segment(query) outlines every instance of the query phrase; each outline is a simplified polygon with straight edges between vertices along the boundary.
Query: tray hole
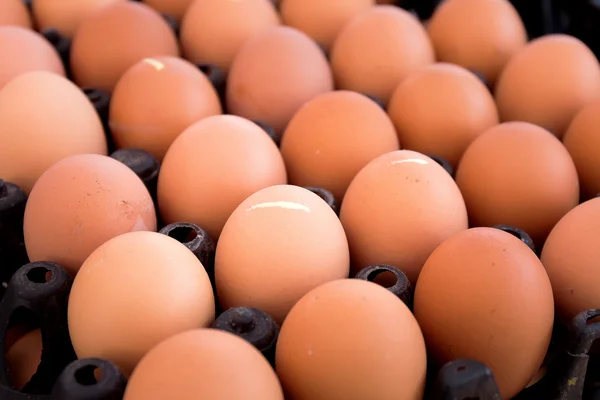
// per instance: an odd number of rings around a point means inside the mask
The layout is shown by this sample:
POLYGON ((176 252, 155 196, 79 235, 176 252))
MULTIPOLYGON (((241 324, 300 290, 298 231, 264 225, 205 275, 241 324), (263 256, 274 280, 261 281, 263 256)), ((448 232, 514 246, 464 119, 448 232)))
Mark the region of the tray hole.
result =
POLYGON ((458 372, 464 372, 466 370, 466 366, 459 366, 457 369, 458 372))
POLYGON ((381 269, 373 271, 368 275, 367 280, 378 284, 386 288, 390 288, 394 286, 397 282, 397 278, 395 274, 387 270, 381 269))
POLYGON ((89 386, 96 385, 102 378, 103 373, 101 368, 97 367, 94 365, 89 365, 83 367, 79 369, 75 372, 75 378, 78 383, 84 386, 89 386))
POLYGON ((192 241, 198 237, 196 230, 190 227, 177 227, 168 232, 168 236, 173 238, 184 244, 188 243, 192 241))
POLYGON ((42 267, 35 267, 27 272, 28 279, 32 282, 41 284, 49 282, 53 277, 52 271, 46 268, 42 267))
POLYGON ((586 324, 589 325, 591 325, 600 322, 600 315, 596 314, 591 316, 586 320, 586 324))

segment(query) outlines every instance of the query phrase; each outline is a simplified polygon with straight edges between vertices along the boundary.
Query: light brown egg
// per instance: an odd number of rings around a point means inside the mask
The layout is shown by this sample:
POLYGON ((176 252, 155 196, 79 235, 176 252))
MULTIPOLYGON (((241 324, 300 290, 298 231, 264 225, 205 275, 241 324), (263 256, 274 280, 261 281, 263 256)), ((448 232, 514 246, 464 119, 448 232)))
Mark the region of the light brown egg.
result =
POLYGON ((495 88, 495 95, 501 121, 521 121, 530 122, 549 130, 560 138, 564 133, 572 119, 585 105, 600 98, 600 66, 597 59, 588 47, 578 39, 567 35, 558 34, 544 36, 534 40, 516 54, 506 66, 495 88))
POLYGON ((24 230, 25 244, 30 261, 52 261, 64 267, 71 275, 75 275, 86 258, 97 248, 110 239, 125 232, 156 229, 156 216, 151 197, 143 183, 132 170, 120 162, 106 156, 91 154, 82 154, 68 157, 51 166, 39 179, 31 192, 26 206, 24 220, 24 230))
POLYGON ((499 125, 488 130, 477 138, 466 151, 456 173, 456 181, 464 197, 468 212, 471 226, 494 226, 500 224, 514 226, 526 231, 540 248, 551 229, 566 213, 578 204, 579 196, 579 188, 576 168, 566 149, 556 137, 544 129, 532 124, 523 122, 512 122, 499 125))
POLYGON ((28 193, 42 173, 57 161, 74 154, 89 153, 106 154, 107 150, 105 137, 101 122, 94 108, 83 92, 66 78, 47 71, 35 71, 20 75, 5 86, 0 92, 0 168, 0 178, 17 184, 28 193))
POLYGON ((434 50, 423 26, 412 14, 395 6, 379 5, 354 17, 340 32, 332 48, 330 58, 337 88, 352 90, 378 97, 383 103, 387 104, 396 86, 413 72, 435 61, 434 50))
POLYGON ((41 359, 42 345, 42 338, 40 329, 34 329, 20 337, 9 347, 5 354, 6 363, 10 380, 14 388, 21 390, 29 381, 36 372, 41 359))
POLYGON ((126 0, 62 0, 58 1, 54 0, 34 0, 32 3, 32 10, 37 25, 40 30, 48 28, 54 28, 67 38, 72 38, 81 22, 92 13, 102 6, 118 2, 122 2, 126 0))
POLYGON ((129 1, 120 1, 102 7, 81 22, 73 39, 70 56, 72 73, 75 81, 79 86, 91 87, 111 92, 119 79, 128 69, 143 58, 161 56, 179 56, 179 51, 177 41, 174 33, 163 17, 148 6, 141 3, 129 1))
POLYGON ((11 80, 21 74, 28 72, 41 70, 51 72, 65 77, 65 71, 61 60, 57 52, 45 38, 39 34, 29 29, 17 26, 0 26, 0 57, 3 61, 0 71, 0 90, 11 80))
POLYGON ((424 262, 433 250, 444 240, 453 234, 468 227, 466 208, 460 192, 452 178, 437 162, 417 152, 406 150, 399 150, 382 155, 369 163, 355 177, 349 187, 341 207, 340 218, 348 237, 354 274, 368 265, 386 264, 392 265, 402 270, 414 285, 424 262))
POLYGON ((177 21, 181 21, 185 14, 189 6, 194 0, 142 0, 142 2, 148 5, 157 11, 168 15, 175 18, 177 21))
POLYGON ((442 157, 456 166, 467 147, 477 136, 498 123, 498 114, 494 100, 490 92, 477 76, 461 67, 445 63, 439 63, 430 65, 411 75, 400 84, 395 91, 388 107, 388 113, 394 124, 403 148, 442 157))
POLYGON ((32 21, 26 6, 22 0, 2 0, 0 3, 0 26, 8 25, 13 26, 18 26, 31 29, 32 27, 32 21))
POLYGON ((504 67, 513 55, 527 44, 527 33, 524 25, 518 13, 509 0, 445 0, 437 8, 429 22, 427 28, 439 61, 453 63, 482 74, 489 84, 493 86, 504 67))
POLYGON ((218 95, 208 78, 194 65, 177 57, 163 56, 165 57, 146 58, 138 62, 125 73, 118 82, 112 95, 110 107, 110 127, 116 145, 121 148, 137 148, 149 151, 160 161, 175 138, 193 123, 205 117, 220 114, 222 110, 218 95))
POLYGON ((95 250, 86 260, 74 281, 69 300, 68 313, 68 325, 71 339, 78 358, 101 357, 114 363, 128 376, 139 361, 149 350, 162 341, 178 333, 191 329, 210 326, 214 319, 215 310, 214 297, 210 281, 203 265, 187 247, 169 236, 154 232, 130 232, 111 239, 95 250))
POLYGON ((329 400, 333 399, 356 400, 370 399, 387 400, 422 400, 426 373, 426 353, 424 340, 417 322, 406 305, 386 289, 374 283, 355 279, 346 279, 326 283, 310 291, 293 307, 281 329, 276 349, 276 368, 286 395, 295 400, 329 400))
POLYGON ((185 57, 194 62, 218 65, 223 71, 228 72, 235 56, 243 44, 252 37, 280 24, 279 16, 270 0, 247 0, 229 1, 195 0, 189 8, 181 24, 180 35, 182 50, 185 57))
POLYGON ((285 162, 290 183, 301 186, 310 186, 323 188, 332 192, 338 201, 341 201, 347 188, 354 177, 368 162, 381 155, 399 149, 397 136, 392 123, 386 114, 377 103, 365 96, 351 91, 333 91, 319 96, 308 102, 298 110, 287 127, 281 141, 281 152, 285 162))
POLYGON ((263 356, 248 342, 228 332, 211 329, 200 329, 189 331, 173 336, 154 347, 142 360, 134 371, 128 383, 124 400, 156 400, 175 399, 179 400, 212 399, 243 400, 241 399, 283 400, 283 393, 276 374, 263 356))
POLYGON ((325 48, 329 50, 338 34, 347 22, 359 13, 368 9, 375 4, 375 0, 336 0, 325 2, 318 0, 282 0, 280 10, 283 22, 287 25, 298 29, 304 32, 325 48))
POLYGON ((224 309, 237 306, 247 306, 257 308, 272 316, 280 325, 294 304, 310 290, 328 281, 348 277, 349 269, 349 251, 345 233, 340 221, 330 206, 317 195, 306 189, 290 185, 277 185, 260 190, 250 196, 239 205, 227 221, 217 245, 215 260, 215 280, 220 302, 224 309))
POLYGON ((234 59, 229 76, 227 88, 227 107, 230 112, 253 120, 257 120, 267 123, 279 134, 283 132, 287 124, 294 114, 304 103, 321 94, 333 90, 333 82, 329 66, 323 53, 316 43, 305 34, 293 28, 281 26, 272 28, 267 31, 255 36, 244 44, 234 59))
POLYGON ((266 187, 287 182, 284 162, 273 140, 256 124, 240 117, 229 115, 220 115, 206 118, 190 126, 173 142, 163 161, 158 181, 158 202, 161 215, 166 223, 185 221, 194 223, 202 227, 216 240, 219 236, 222 228, 231 214, 241 202, 254 192, 266 187))
POLYGON ((550 341, 554 320, 554 311, 551 285, 543 266, 535 254, 520 240, 509 233, 493 228, 476 228, 460 232, 444 241, 430 256, 424 266, 416 286, 414 300, 414 312, 425 337, 427 348, 440 364, 461 358, 478 360, 492 369, 503 399, 509 399, 525 388, 542 364, 550 341))

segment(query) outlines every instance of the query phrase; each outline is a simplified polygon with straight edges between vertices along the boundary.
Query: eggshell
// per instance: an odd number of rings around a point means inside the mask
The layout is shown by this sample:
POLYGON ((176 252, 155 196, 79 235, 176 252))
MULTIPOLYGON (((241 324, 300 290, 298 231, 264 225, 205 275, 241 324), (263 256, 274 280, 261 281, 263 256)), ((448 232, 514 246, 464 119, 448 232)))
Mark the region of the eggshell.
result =
POLYGON ((322 187, 333 193, 337 200, 341 201, 349 184, 356 174, 371 160, 390 151, 398 150, 399 146, 395 129, 389 118, 379 105, 367 97, 351 91, 334 91, 318 96, 301 107, 291 120, 281 140, 281 152, 285 162, 290 183, 302 186, 322 187))
POLYGON ((356 279, 346 279, 326 283, 310 291, 293 307, 281 329, 276 350, 276 369, 287 396, 296 400, 327 400, 334 399, 357 400, 367 399, 390 400, 422 400, 426 373, 426 351, 422 333, 415 319, 406 305, 385 288, 373 283, 356 279))
POLYGON ((156 229, 156 217, 151 197, 143 183, 127 166, 107 156, 88 154, 81 154, 65 158, 50 167, 39 179, 31 192, 26 206, 24 218, 24 232, 25 244, 30 261, 49 261, 58 263, 74 276, 86 258, 97 248, 108 240, 123 233, 134 231, 156 229))
POLYGON ((600 98, 600 66, 597 59, 588 47, 578 39, 567 35, 558 34, 544 36, 531 42, 514 56, 506 66, 496 86, 495 95, 501 121, 520 121, 531 122, 549 130, 559 137, 563 135, 575 114, 589 103, 600 98))
POLYGON ((94 108, 83 92, 67 79, 54 73, 46 71, 33 71, 18 76, 0 90, 0 166, 0 178, 18 184, 27 194, 44 171, 56 162, 70 155, 85 153, 107 154, 106 140, 101 122, 94 108))
POLYGON ((244 44, 236 56, 231 67, 227 88, 227 107, 230 112, 252 120, 257 120, 267 123, 280 135, 294 114, 304 103, 321 94, 333 90, 333 82, 329 66, 321 49, 305 34, 293 28, 280 26, 272 28, 255 36, 244 44))
POLYGON ((202 264, 188 248, 169 236, 153 232, 131 232, 113 238, 96 249, 86 260, 74 281, 69 300, 68 315, 68 325, 71 339, 78 358, 101 357, 114 363, 128 376, 138 362, 152 347, 171 336, 190 329, 209 326, 214 321, 215 305, 210 280, 202 264))
POLYGON ((195 0, 187 11, 181 25, 180 34, 181 45, 184 56, 193 62, 200 63, 214 64, 226 72, 228 72, 235 56, 243 44, 252 37, 280 24, 279 16, 270 0, 215 1, 211 0, 195 0))
POLYGON ((378 97, 383 103, 387 104, 396 86, 410 74, 435 61, 434 50, 425 30, 419 21, 410 13, 397 7, 388 5, 377 5, 351 19, 339 33, 332 47, 330 58, 337 88, 352 90, 378 97))
POLYGON ((500 224, 510 225, 525 230, 534 240, 536 247, 540 248, 553 226, 570 210, 579 203, 579 188, 576 168, 566 149, 557 138, 544 129, 529 123, 521 122, 512 122, 499 125, 488 130, 477 138, 466 151, 456 173, 456 181, 464 197, 472 226, 492 226, 500 224))
POLYGON ((146 58, 133 65, 119 80, 112 95, 110 106, 110 129, 116 144, 119 148, 137 148, 147 150, 160 161, 175 138, 193 123, 205 117, 220 114, 222 110, 218 95, 208 78, 191 63, 175 57, 165 56, 166 57, 146 58))
POLYGON ((81 22, 72 42, 70 61, 74 80, 80 86, 91 87, 111 92, 119 79, 128 69, 143 58, 161 56, 179 56, 179 51, 177 41, 174 33, 162 16, 149 7, 141 3, 128 1, 120 1, 102 7, 81 22))
POLYGON ((394 93, 388 108, 388 112, 395 126, 401 143, 404 148, 442 157, 455 166, 470 143, 484 131, 498 124, 498 114, 493 97, 487 88, 476 75, 460 67, 445 63, 439 63, 430 65, 411 75, 398 86, 394 93))
POLYGON ((42 338, 40 329, 34 329, 17 339, 8 349, 5 354, 5 359, 11 384, 18 390, 21 390, 29 381, 36 372, 41 359, 42 345, 42 338))
POLYGON ((373 160, 362 169, 350 184, 341 207, 340 218, 347 234, 350 247, 353 275, 366 266, 380 264, 388 264, 401 269, 414 284, 424 263, 433 250, 444 240, 453 234, 468 227, 466 208, 461 193, 449 174, 435 161, 417 152, 406 150, 400 150, 385 154, 373 160))
POLYGON ((311 289, 331 280, 348 277, 349 267, 349 251, 343 227, 331 207, 317 195, 306 189, 290 185, 276 185, 258 191, 250 196, 239 205, 227 221, 217 245, 215 260, 215 279, 219 300, 224 309, 237 306, 246 306, 258 308, 271 316, 280 324, 294 304, 311 289))
POLYGON ((168 15, 175 18, 177 21, 181 21, 187 10, 190 4, 193 3, 193 0, 141 0, 143 2, 151 7, 157 11, 168 15))
POLYGON ((0 59, 2 59, 2 67, 0 70, 0 90, 11 80, 21 74, 28 72, 41 70, 51 72, 65 77, 65 71, 61 60, 57 52, 43 36, 29 29, 17 26, 0 26, 0 59))
POLYGON ((336 0, 325 2, 318 0, 282 0, 280 10, 283 22, 287 25, 299 29, 307 34, 326 49, 329 50, 338 34, 347 22, 355 16, 375 5, 375 0, 336 0))
POLYGON ((194 223, 202 227, 214 238, 218 238, 225 223, 233 211, 246 197, 263 188, 273 185, 286 183, 286 174, 284 162, 276 146, 260 126, 240 117, 229 115, 221 115, 206 118, 192 125, 173 142, 164 159, 158 181, 158 202, 161 215, 166 223, 185 221, 194 223))
POLYGON ((490 367, 497 382, 503 398, 509 399, 525 388, 542 364, 549 344, 553 326, 554 312, 551 285, 543 266, 537 257, 522 241, 510 234, 495 228, 474 228, 457 233, 446 240, 431 254, 424 266, 416 286, 414 298, 414 312, 425 337, 428 349, 440 364, 459 358, 475 359, 490 367))
POLYGON ((32 29, 32 21, 26 6, 22 0, 2 0, 0 3, 0 26, 8 25, 15 26, 32 29))

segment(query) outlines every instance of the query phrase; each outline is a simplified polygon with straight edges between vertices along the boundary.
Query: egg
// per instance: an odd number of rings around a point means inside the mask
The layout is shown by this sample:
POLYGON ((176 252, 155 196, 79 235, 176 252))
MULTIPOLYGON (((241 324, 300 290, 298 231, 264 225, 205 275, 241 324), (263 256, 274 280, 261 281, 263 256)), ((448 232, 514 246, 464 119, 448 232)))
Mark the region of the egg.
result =
POLYGON ((206 230, 212 238, 218 238, 225 223, 231 214, 241 202, 253 193, 268 186, 287 183, 287 179, 284 162, 276 146, 261 127, 246 119, 231 115, 220 115, 205 118, 193 124, 174 140, 164 159, 158 181, 158 202, 161 216, 166 223, 170 223, 184 221, 194 223, 206 230))
POLYGON ((36 372, 41 359, 42 349, 42 337, 40 329, 35 329, 26 333, 15 341, 7 350, 5 354, 5 358, 9 377, 13 387, 18 390, 22 390, 36 372))
POLYGON ((32 27, 32 21, 24 1, 20 0, 2 0, 0 3, 0 26, 10 25, 11 26, 18 26, 31 29, 32 27))
POLYGON ((414 285, 424 262, 433 250, 443 241, 455 233, 468 227, 466 208, 461 193, 450 175, 436 162, 430 158, 417 152, 406 150, 399 150, 379 156, 364 167, 351 182, 341 206, 340 218, 348 238, 350 248, 353 274, 370 265, 386 264, 394 266, 403 271, 414 285))
POLYGON ((21 74, 33 71, 49 71, 61 76, 65 76, 65 70, 59 55, 49 42, 41 35, 29 29, 18 26, 4 26, 0 25, 0 57, 3 61, 0 71, 0 90, 11 80, 21 74))
POLYGON ((67 79, 57 74, 46 71, 33 71, 18 76, 0 90, 0 166, 0 178, 16 184, 28 194, 44 171, 56 162, 70 155, 85 153, 107 154, 107 146, 102 124, 94 108, 83 92, 67 79))
POLYGON ((456 166, 467 147, 474 139, 486 130, 498 124, 498 114, 494 100, 490 92, 477 76, 467 70, 453 64, 437 63, 426 67, 408 77, 395 89, 388 108, 388 112, 404 148, 445 158, 451 165, 456 166))
POLYGON ((439 61, 456 64, 481 74, 492 87, 495 83, 498 77, 513 55, 525 46, 527 42, 527 34, 524 24, 514 6, 507 0, 444 0, 437 8, 428 23, 427 29, 439 61))
POLYGON ((356 400, 370 399, 387 400, 422 400, 426 373, 426 353, 424 339, 418 324, 408 308, 388 290, 374 283, 356 279, 345 279, 326 283, 312 290, 300 299, 290 312, 281 329, 276 350, 276 369, 287 397, 296 400, 328 400, 333 399, 356 400))
POLYGON ((577 38, 561 34, 554 34, 535 39, 515 55, 506 66, 497 83, 495 90, 495 96, 501 121, 521 121, 530 122, 549 130, 560 138, 564 133, 575 114, 592 101, 600 99, 600 66, 595 56, 589 48, 577 38))
POLYGON ((327 50, 329 50, 338 34, 347 22, 355 16, 363 11, 367 10, 375 4, 375 0, 337 0, 325 2, 318 0, 282 0, 280 7, 280 12, 284 23, 289 26, 299 29, 307 34, 327 50))
POLYGON ((423 331, 428 349, 439 364, 462 358, 478 360, 491 368, 503 398, 509 399, 525 388, 541 366, 550 342, 554 319, 554 311, 551 285, 543 266, 535 254, 520 240, 509 233, 493 228, 475 228, 459 232, 447 239, 434 250, 424 265, 415 289, 414 300, 414 313, 423 331))
POLYGON ((200 398, 207 399, 222 399, 235 400, 239 399, 284 400, 281 386, 275 373, 264 357, 248 342, 230 333, 213 329, 195 329, 173 336, 154 347, 142 360, 134 371, 127 385, 124 400, 161 400, 166 399, 191 400, 200 398))
POLYGON ((130 68, 119 80, 112 95, 109 115, 111 132, 117 146, 121 148, 137 148, 147 150, 160 161, 175 138, 193 123, 205 117, 220 114, 222 110, 218 95, 208 78, 194 65, 184 60, 169 56, 143 59, 130 68))
POLYGON ((85 261, 75 279, 70 293, 68 309, 68 326, 72 344, 79 358, 100 357, 115 363, 127 377, 144 355, 160 342, 178 333, 191 329, 210 326, 215 317, 215 304, 210 280, 202 264, 187 247, 169 236, 154 232, 141 231, 122 234, 109 240, 96 249, 85 261))
POLYGON ((251 195, 238 206, 226 222, 217 245, 215 260, 215 282, 221 306, 225 309, 238 306, 254 307, 268 313, 278 324, 282 323, 290 309, 302 296, 315 287, 332 280, 348 277, 349 269, 349 251, 343 227, 332 208, 317 195, 306 189, 290 185, 276 185, 258 191, 251 195))
POLYGON ((162 16, 149 7, 141 3, 129 1, 118 1, 100 8, 81 22, 72 40, 70 62, 74 80, 80 86, 91 87, 105 91, 111 92, 119 79, 128 69, 143 58, 161 56, 179 56, 179 51, 175 34, 162 16))
POLYGON ((33 188, 26 205, 23 224, 25 244, 30 261, 52 261, 64 267, 71 275, 75 275, 88 256, 97 248, 108 240, 123 233, 142 230, 156 230, 156 218, 152 199, 142 181, 125 165, 107 156, 91 154, 81 154, 67 157, 57 162, 44 172, 33 188))
POLYGON ((387 105, 395 87, 410 74, 435 61, 434 50, 425 30, 419 21, 407 11, 391 5, 377 5, 351 19, 339 33, 331 49, 330 59, 337 89, 351 90, 375 96, 387 105))
POLYGON ((192 4, 194 0, 140 0, 151 7, 157 11, 168 15, 174 18, 179 22, 183 18, 190 4, 192 4))
POLYGON ((280 135, 296 111, 306 102, 323 93, 333 90, 333 82, 330 68, 323 53, 316 43, 305 34, 293 28, 280 26, 272 28, 255 36, 244 44, 235 57, 232 64, 227 85, 227 109, 232 113, 253 120, 258 120, 268 124, 280 135))
POLYGON ((228 72, 235 56, 243 44, 252 37, 280 24, 280 18, 271 1, 267 0, 216 1, 212 0, 194 0, 188 9, 182 22, 180 32, 180 37, 183 54, 188 59, 196 63, 215 64, 224 71, 228 72))
POLYGON ((462 193, 466 203, 471 226, 492 226, 500 224, 515 226, 527 232, 535 242, 536 247, 540 248, 551 229, 566 213, 579 203, 579 188, 576 168, 566 149, 556 137, 546 130, 530 123, 522 122, 510 122, 495 126, 480 135, 467 149, 456 172, 456 181, 462 193))

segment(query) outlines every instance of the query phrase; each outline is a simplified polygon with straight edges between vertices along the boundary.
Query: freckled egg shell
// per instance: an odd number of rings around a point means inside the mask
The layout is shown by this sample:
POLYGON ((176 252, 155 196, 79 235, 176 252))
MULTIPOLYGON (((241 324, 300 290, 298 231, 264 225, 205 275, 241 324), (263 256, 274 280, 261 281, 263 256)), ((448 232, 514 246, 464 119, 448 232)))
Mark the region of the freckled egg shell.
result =
POLYGON ((20 26, 24 28, 32 28, 32 23, 31 18, 25 4, 22 0, 2 0, 0 3, 0 26, 8 25, 13 26, 20 26))
POLYGON ((16 389, 21 390, 36 372, 41 359, 42 347, 42 338, 40 329, 34 329, 20 337, 9 347, 5 354, 6 364, 11 383, 16 389))
POLYGON ((280 324, 296 301, 313 288, 328 281, 348 277, 349 269, 349 252, 344 230, 337 216, 330 206, 317 195, 306 189, 290 185, 276 185, 257 191, 241 203, 228 219, 217 245, 215 260, 215 281, 219 299, 224 309, 239 306, 255 307, 269 314, 280 324))
POLYGON ((435 61, 435 57, 433 47, 423 26, 412 14, 395 6, 387 5, 378 5, 352 18, 339 33, 332 47, 330 58, 337 89, 345 89, 376 96, 385 104, 387 104, 396 86, 410 74, 435 61))
POLYGON ((467 149, 456 172, 456 181, 464 197, 468 212, 471 226, 491 226, 502 224, 514 226, 524 230, 532 237, 536 246, 540 248, 551 229, 566 213, 579 203, 579 187, 576 168, 568 152, 559 140, 547 130, 527 122, 511 122, 495 126, 480 135, 467 149))
POLYGON ((511 58, 500 77, 495 89, 495 95, 501 121, 521 121, 530 122, 549 130, 561 138, 570 123, 577 112, 591 102, 600 99, 600 66, 595 56, 589 48, 576 37, 560 34, 542 36, 532 41, 511 58))
POLYGON ((74 80, 79 86, 91 87, 111 92, 119 79, 128 69, 143 58, 161 56, 179 56, 177 40, 173 31, 163 17, 148 6, 137 2, 125 1, 110 4, 100 8, 83 20, 73 38, 71 49, 70 61, 74 80))
POLYGON ((398 139, 393 125, 389 118, 379 105, 367 97, 351 91, 334 91, 318 96, 301 107, 289 123, 281 140, 281 152, 285 162, 290 183, 302 186, 320 187, 332 192, 338 201, 342 200, 346 190, 355 175, 372 159, 399 148, 398 139))
POLYGON ((179 22, 185 15, 189 5, 193 3, 193 0, 142 0, 142 2, 146 4, 161 13, 163 13, 173 17, 179 22))
POLYGON ((144 230, 156 230, 156 215, 151 197, 143 183, 128 167, 118 161, 106 156, 91 154, 80 154, 71 156, 60 160, 43 173, 31 192, 26 206, 24 218, 24 232, 25 244, 30 261, 52 261, 64 267, 71 275, 75 275, 87 257, 97 248, 109 239, 126 232, 144 230))
POLYGON ((551 285, 543 265, 532 251, 522 241, 510 234, 494 228, 474 228, 457 233, 446 240, 431 254, 423 267, 416 286, 414 298, 414 312, 423 332, 428 349, 440 364, 459 358, 475 359, 489 366, 494 374, 503 398, 511 398, 525 388, 541 365, 548 349, 554 321, 554 311, 551 285))
POLYGON ((426 371, 426 353, 424 340, 418 324, 406 305, 386 289, 374 283, 355 279, 344 279, 326 283, 312 290, 302 297, 291 310, 280 331, 276 351, 276 369, 287 396, 296 400, 327 400, 334 399, 359 400, 371 398, 381 400, 422 400, 426 371))
POLYGON ((191 329, 210 326, 214 319, 215 311, 214 296, 209 278, 203 265, 187 247, 169 236, 154 232, 130 232, 112 238, 100 246, 86 259, 73 283, 68 306, 68 328, 73 346, 79 358, 96 357, 104 358, 114 363, 128 376, 143 356, 158 343, 174 335, 191 329))
POLYGON ((369 265, 384 264, 392 265, 402 270, 413 284, 416 282, 420 269, 433 250, 444 240, 455 233, 468 227, 466 208, 461 193, 450 175, 436 162, 430 158, 417 152, 406 150, 399 150, 382 155, 369 163, 356 175, 349 187, 341 207, 340 218, 347 234, 350 247, 353 273, 369 265))
POLYGON ((28 193, 42 173, 56 162, 70 155, 86 153, 106 154, 107 150, 106 140, 101 121, 91 103, 80 89, 64 77, 48 71, 34 71, 20 75, 7 84, 0 92, 0 178, 15 183, 28 193))
POLYGON ((455 167, 467 147, 475 138, 486 130, 498 124, 498 114, 494 100, 490 92, 477 76, 467 70, 455 65, 444 63, 430 65, 411 75, 396 88, 388 108, 388 113, 394 124, 403 148, 443 157, 455 167))
POLYGON ((111 132, 118 148, 138 148, 151 152, 160 162, 174 139, 193 123, 207 116, 221 114, 222 110, 219 98, 209 79, 195 65, 175 57, 166 56, 143 59, 130 68, 119 80, 112 95, 109 112, 111 132))
POLYGON ((270 0, 217 1, 211 0, 195 0, 187 11, 181 25, 180 34, 181 45, 184 56, 193 62, 213 64, 228 72, 235 56, 243 44, 252 37, 280 24, 279 16, 270 0))
POLYGON ((330 68, 322 51, 315 42, 302 32, 291 27, 277 26, 255 36, 244 44, 235 57, 230 71, 227 87, 227 108, 232 113, 253 120, 258 120, 268 124, 280 135, 294 114, 304 103, 321 94, 333 90, 333 82, 330 68))

